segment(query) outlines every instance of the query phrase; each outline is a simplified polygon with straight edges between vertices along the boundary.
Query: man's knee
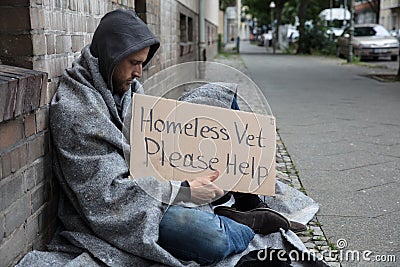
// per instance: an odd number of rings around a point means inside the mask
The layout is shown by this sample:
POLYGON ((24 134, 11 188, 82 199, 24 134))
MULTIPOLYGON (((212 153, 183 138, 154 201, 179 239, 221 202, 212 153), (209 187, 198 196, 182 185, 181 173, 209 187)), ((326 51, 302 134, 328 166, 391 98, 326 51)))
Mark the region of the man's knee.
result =
POLYGON ((210 259, 213 260, 213 263, 223 260, 234 252, 232 248, 231 241, 226 233, 227 232, 223 232, 218 235, 213 237, 211 241, 207 245, 209 251, 206 253, 208 254, 210 259))

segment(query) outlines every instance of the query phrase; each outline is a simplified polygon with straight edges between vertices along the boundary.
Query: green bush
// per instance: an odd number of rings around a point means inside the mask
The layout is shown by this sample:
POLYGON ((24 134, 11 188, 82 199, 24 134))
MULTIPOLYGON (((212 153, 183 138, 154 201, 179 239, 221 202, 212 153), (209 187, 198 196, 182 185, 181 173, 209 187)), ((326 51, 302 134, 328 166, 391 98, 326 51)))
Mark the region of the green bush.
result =
POLYGON ((305 33, 303 39, 303 40, 305 47, 308 47, 310 52, 315 53, 319 53, 325 55, 335 55, 336 53, 336 42, 332 39, 330 39, 328 35, 326 33, 326 28, 321 26, 316 25, 318 26, 309 27, 305 29, 305 33))

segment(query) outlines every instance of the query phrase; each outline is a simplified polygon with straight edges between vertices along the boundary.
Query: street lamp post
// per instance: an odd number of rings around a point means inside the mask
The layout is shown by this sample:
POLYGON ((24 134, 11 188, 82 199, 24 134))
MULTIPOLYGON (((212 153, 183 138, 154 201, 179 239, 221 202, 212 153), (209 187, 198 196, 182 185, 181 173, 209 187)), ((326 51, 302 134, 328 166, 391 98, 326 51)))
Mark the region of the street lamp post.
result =
POLYGON ((271 15, 271 28, 272 34, 271 32, 272 39, 272 43, 273 53, 274 55, 276 51, 275 40, 275 34, 277 34, 273 31, 275 30, 273 26, 274 20, 274 13, 273 11, 276 6, 274 2, 275 1, 271 1, 270 6, 269 4, 271 15))
POLYGON ((354 35, 354 4, 353 0, 350 0, 350 26, 349 35, 350 35, 348 39, 349 39, 348 48, 348 55, 347 62, 352 62, 354 57, 353 52, 352 40, 354 35))

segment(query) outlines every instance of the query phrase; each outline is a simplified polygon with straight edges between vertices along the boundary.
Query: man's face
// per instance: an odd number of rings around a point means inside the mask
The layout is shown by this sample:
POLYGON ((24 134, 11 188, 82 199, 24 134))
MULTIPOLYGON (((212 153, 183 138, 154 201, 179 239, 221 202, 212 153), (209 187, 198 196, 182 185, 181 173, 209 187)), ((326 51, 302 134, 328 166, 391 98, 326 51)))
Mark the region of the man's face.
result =
POLYGON ((129 90, 131 84, 135 78, 140 78, 142 75, 142 64, 146 59, 150 49, 150 46, 141 50, 130 55, 121 61, 115 68, 112 78, 113 88, 116 93, 122 94, 129 90))

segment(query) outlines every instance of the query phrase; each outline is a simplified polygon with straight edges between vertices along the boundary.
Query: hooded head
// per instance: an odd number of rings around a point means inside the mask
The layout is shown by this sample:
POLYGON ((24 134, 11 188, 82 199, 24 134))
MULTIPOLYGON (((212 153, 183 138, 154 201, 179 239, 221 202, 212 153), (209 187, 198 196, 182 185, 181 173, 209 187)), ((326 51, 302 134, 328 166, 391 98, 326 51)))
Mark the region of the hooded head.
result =
POLYGON ((143 67, 151 60, 160 45, 159 41, 148 28, 146 24, 140 19, 134 11, 118 9, 107 13, 102 19, 94 34, 90 49, 91 54, 98 59, 100 72, 111 91, 113 91, 112 77, 115 68, 119 62, 130 55, 144 49, 145 47, 150 47, 147 57, 142 64, 143 67))

